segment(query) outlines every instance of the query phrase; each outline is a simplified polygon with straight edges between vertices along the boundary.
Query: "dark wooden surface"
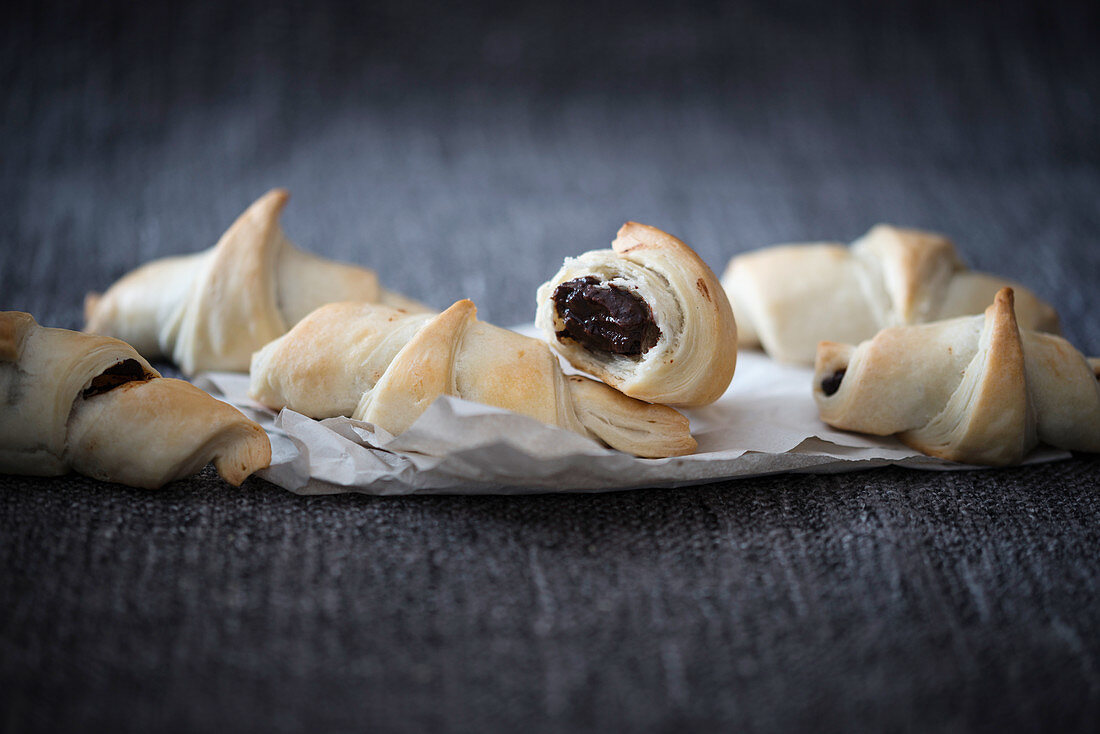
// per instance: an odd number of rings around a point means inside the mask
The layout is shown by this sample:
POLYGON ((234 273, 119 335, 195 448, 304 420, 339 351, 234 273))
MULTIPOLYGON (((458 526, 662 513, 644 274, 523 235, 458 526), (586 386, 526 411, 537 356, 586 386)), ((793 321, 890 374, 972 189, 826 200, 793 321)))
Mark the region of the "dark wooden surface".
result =
MULTIPOLYGON (((503 3, 441 13, 430 4, 65 4, 8 8, 0 30, 0 308, 30 310, 43 324, 80 327, 82 297, 151 257, 207 248, 250 201, 272 185, 293 190, 284 227, 303 248, 378 268, 386 284, 439 307, 471 296, 486 319, 507 325, 532 319, 534 290, 568 255, 607 244, 624 219, 647 221, 684 237, 717 270, 735 252, 784 240, 852 239, 880 220, 949 232, 971 264, 1023 280, 1060 309, 1067 336, 1087 352, 1100 354, 1097 318, 1100 79, 1097 10, 1068 3, 695 3, 673 11, 598 2, 572 8, 503 3)), ((831 477, 792 476, 602 496, 497 498, 299 498, 256 479, 233 491, 208 471, 154 494, 85 480, 0 477, 0 725, 3 729, 496 731, 727 730, 1094 730, 1100 723, 1100 506, 1096 457, 1052 465, 985 472, 921 473, 894 469, 831 477)))

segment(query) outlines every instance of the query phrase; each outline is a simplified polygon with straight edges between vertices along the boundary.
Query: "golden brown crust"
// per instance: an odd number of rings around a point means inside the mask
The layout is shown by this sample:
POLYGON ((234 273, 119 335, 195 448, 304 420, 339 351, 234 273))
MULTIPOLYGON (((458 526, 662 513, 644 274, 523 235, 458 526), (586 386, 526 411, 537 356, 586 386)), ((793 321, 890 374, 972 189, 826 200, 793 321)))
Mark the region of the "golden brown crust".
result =
POLYGON ((466 328, 476 317, 476 308, 472 302, 464 299, 457 302, 422 327, 396 356, 371 392, 373 399, 360 418, 384 427, 394 435, 405 431, 440 395, 455 394, 453 374, 456 348, 466 328))
POLYGON ((76 472, 99 479, 153 490, 170 481, 190 476, 211 461, 220 475, 231 485, 238 486, 252 473, 269 465, 271 458, 270 441, 261 427, 241 414, 237 409, 212 397, 190 383, 175 379, 162 378, 127 383, 82 405, 72 421, 67 456, 76 472))
POLYGON ((14 362, 18 361, 21 351, 23 337, 28 328, 33 327, 35 323, 31 315, 23 312, 0 312, 0 361, 14 362))
POLYGON ((984 365, 973 364, 969 369, 981 369, 981 377, 969 398, 964 416, 952 418, 959 423, 937 431, 930 431, 928 427, 900 434, 901 439, 909 445, 927 454, 955 461, 994 465, 1002 465, 1018 462, 1034 444, 1034 435, 1028 435, 1027 414, 1028 405, 1022 344, 1014 312, 1012 290, 1006 288, 999 292, 986 314, 988 344, 985 350, 984 365))
POLYGON ((636 254, 644 250, 664 250, 691 262, 693 267, 701 271, 709 271, 709 268, 696 252, 680 239, 656 227, 632 221, 628 221, 620 227, 612 244, 612 249, 623 256, 632 252, 636 254))
POLYGON ((899 316, 899 323, 920 323, 928 320, 931 304, 926 302, 929 286, 949 278, 956 272, 965 270, 965 266, 959 258, 954 244, 943 235, 914 229, 896 228, 882 223, 872 228, 861 241, 868 250, 874 253, 883 272, 886 287, 893 295, 893 306, 899 316))
POLYGON ((688 417, 665 405, 641 403, 600 382, 581 376, 572 375, 568 377, 573 405, 582 423, 599 439, 613 447, 630 447, 619 449, 643 458, 659 458, 687 455, 695 452, 698 444, 691 434, 688 417), (616 420, 608 420, 607 416, 614 416, 616 420))

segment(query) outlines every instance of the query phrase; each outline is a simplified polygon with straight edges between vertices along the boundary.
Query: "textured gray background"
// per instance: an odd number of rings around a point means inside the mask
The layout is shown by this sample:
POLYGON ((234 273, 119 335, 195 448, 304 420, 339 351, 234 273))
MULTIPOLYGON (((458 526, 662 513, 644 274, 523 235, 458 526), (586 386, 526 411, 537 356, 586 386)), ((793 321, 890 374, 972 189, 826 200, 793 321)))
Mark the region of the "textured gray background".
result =
MULTIPOLYGON (((1094 5, 1023 3, 785 3, 690 4, 671 11, 596 1, 572 8, 502 3, 440 14, 428 3, 365 4, 40 4, 7 10, 0 28, 0 307, 31 311, 44 324, 80 327, 82 298, 146 259, 208 247, 251 200, 273 185, 292 189, 285 230, 303 248, 378 268, 386 284, 440 307, 468 295, 487 319, 504 325, 532 319, 534 290, 568 255, 607 244, 623 219, 639 219, 683 236, 718 270, 734 252, 785 240, 854 238, 878 220, 938 229, 955 237, 969 263, 1025 281, 1062 311, 1066 334, 1087 352, 1100 353, 1096 303, 1100 185, 1100 25, 1094 5)), ((591 497, 465 498, 298 498, 255 479, 233 491, 209 472, 154 494, 84 480, 0 478, 0 729, 155 729, 592 730, 1023 730, 1100 727, 1099 459, 1082 457, 1052 466, 973 473, 928 474, 889 469, 838 477, 785 477, 591 497)))

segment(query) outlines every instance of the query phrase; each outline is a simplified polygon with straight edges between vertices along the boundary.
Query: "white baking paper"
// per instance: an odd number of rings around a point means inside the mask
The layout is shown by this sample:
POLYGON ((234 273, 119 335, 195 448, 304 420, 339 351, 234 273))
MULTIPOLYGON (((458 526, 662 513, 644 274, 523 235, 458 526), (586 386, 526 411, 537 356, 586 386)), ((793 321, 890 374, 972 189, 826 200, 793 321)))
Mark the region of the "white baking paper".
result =
MULTIPOLYGON (((396 437, 369 424, 342 417, 317 421, 285 408, 277 415, 248 399, 248 375, 210 372, 197 378, 197 384, 241 409, 265 428, 273 443, 272 465, 258 475, 300 495, 354 492, 382 495, 425 493, 470 494, 505 494, 608 491, 642 487, 679 486, 785 472, 849 472, 891 464, 921 469, 970 469, 977 468, 928 457, 891 438, 874 437, 834 430, 820 421, 811 393, 812 369, 778 364, 758 351, 740 352, 736 372, 727 394, 711 406, 686 412, 699 448, 694 455, 663 459, 640 459, 604 447, 579 435, 503 410, 450 397, 439 398, 406 432, 396 437)), ((1066 458, 1070 453, 1043 448, 1029 456, 1027 464, 1066 458)), ((517 329, 530 334, 532 326, 517 329)))

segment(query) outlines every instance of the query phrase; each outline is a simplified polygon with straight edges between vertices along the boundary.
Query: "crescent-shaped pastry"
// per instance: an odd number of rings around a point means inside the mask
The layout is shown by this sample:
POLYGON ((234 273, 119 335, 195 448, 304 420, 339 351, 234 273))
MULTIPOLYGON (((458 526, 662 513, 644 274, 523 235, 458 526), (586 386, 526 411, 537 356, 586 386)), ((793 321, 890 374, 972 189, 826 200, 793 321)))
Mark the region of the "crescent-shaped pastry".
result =
POLYGON ((373 270, 331 261, 299 250, 285 237, 278 218, 290 195, 285 190, 273 189, 256 201, 236 220, 213 248, 192 255, 155 260, 127 274, 103 294, 89 294, 85 302, 86 331, 123 339, 148 358, 169 357, 187 375, 203 370, 247 370, 252 352, 284 333, 318 305, 343 299, 383 303, 408 310, 427 311, 428 307, 382 288, 373 270))
POLYGON ((439 315, 412 314, 378 305, 354 303, 329 304, 316 310, 287 333, 253 355, 250 392, 254 399, 276 410, 285 407, 316 419, 344 415, 372 423, 396 435, 406 430, 440 395, 450 395, 506 409, 601 441, 613 448, 642 457, 665 457, 690 453, 696 448, 685 417, 673 409, 628 398, 605 385, 581 376, 566 376, 546 343, 476 320, 476 307, 468 300, 461 300, 439 315))
POLYGON ((567 260, 557 274, 538 289, 536 323, 552 346, 577 368, 595 376, 629 396, 655 403, 698 407, 716 401, 728 387, 736 366, 737 327, 729 304, 714 273, 686 243, 654 227, 628 221, 619 231, 610 250, 591 251, 567 260))
POLYGON ((889 328, 857 346, 822 341, 818 349, 813 391, 822 420, 837 428, 878 435, 898 434, 905 443, 929 455, 972 464, 1004 465, 1018 462, 1039 443, 1069 450, 1100 452, 1100 359, 1086 359, 1062 337, 1018 328, 1011 288, 1000 290, 984 316, 963 317, 930 324, 889 328))
POLYGON ((28 313, 0 311, 0 472, 52 476, 72 470, 98 479, 153 489, 173 480, 189 476, 213 460, 218 473, 233 485, 239 485, 249 474, 270 464, 271 444, 261 427, 233 408, 184 381, 163 378, 130 346, 117 339, 39 326, 28 313))
POLYGON ((736 315, 741 347, 761 346, 775 360, 793 363, 812 363, 819 340, 857 343, 873 336, 882 328, 930 322, 959 316, 980 314, 1003 286, 1015 289, 1017 318, 1024 329, 1058 332, 1058 317, 1053 308, 1019 285, 993 275, 968 270, 957 255, 954 245, 941 235, 879 224, 849 247, 831 243, 776 246, 734 256, 721 280, 736 315))

